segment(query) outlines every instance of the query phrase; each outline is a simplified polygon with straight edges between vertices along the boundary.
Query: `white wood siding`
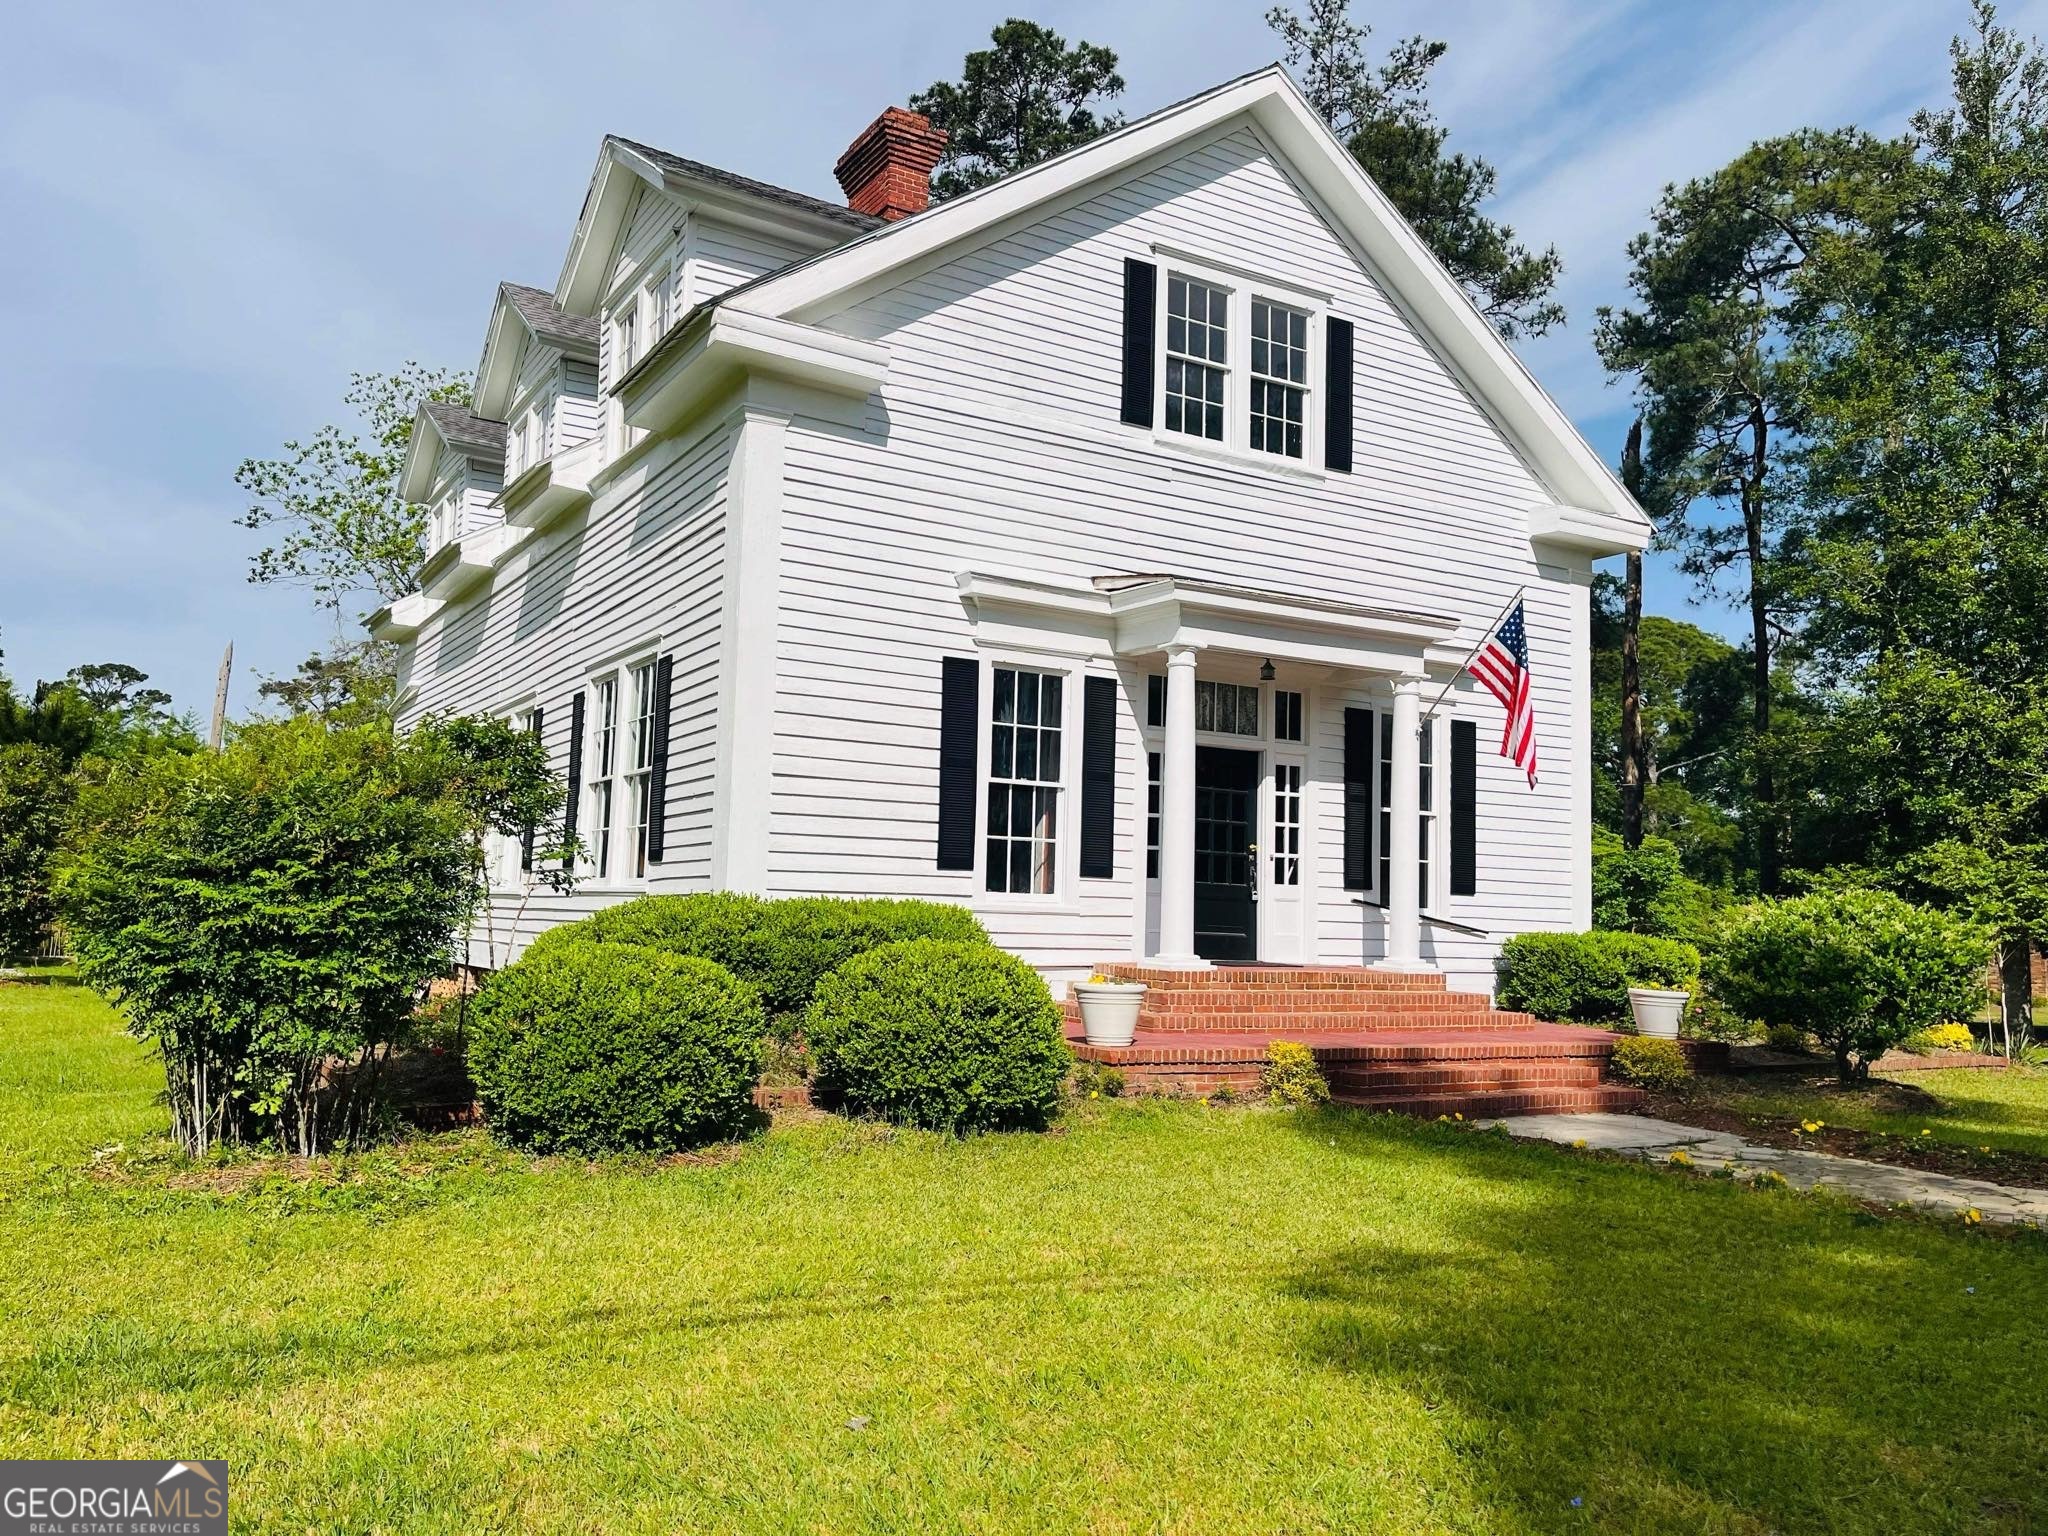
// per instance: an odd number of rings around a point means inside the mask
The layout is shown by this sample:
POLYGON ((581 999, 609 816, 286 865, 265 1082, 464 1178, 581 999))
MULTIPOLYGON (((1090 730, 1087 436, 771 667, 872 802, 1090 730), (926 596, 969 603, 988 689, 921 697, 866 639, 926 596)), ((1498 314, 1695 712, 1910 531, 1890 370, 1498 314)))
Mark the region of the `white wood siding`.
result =
POLYGON ((563 387, 556 406, 555 452, 559 452, 600 434, 603 428, 604 411, 599 392, 599 372, 595 363, 573 358, 564 359, 563 387))
MULTIPOLYGON (((970 877, 934 869, 939 658, 974 651, 953 581, 963 568, 1007 568, 1080 583, 1104 571, 1170 572, 1332 599, 1455 612, 1473 633, 1525 582, 1545 776, 1534 792, 1494 752, 1499 712, 1488 697, 1450 699, 1480 720, 1480 896, 1443 903, 1444 916, 1497 932, 1576 925, 1574 859, 1583 840, 1572 647, 1585 645, 1585 591, 1573 573, 1537 567, 1524 510, 1550 498, 1520 457, 1248 130, 1242 128, 971 253, 956 257, 824 323, 891 347, 886 403, 863 436, 800 422, 789 441, 772 858, 777 889, 888 890, 975 902, 1002 943, 1053 969, 1129 952, 1136 923, 1129 874, 1142 848, 1143 759, 1133 718, 1126 718, 1119 781, 1118 878, 1039 904, 984 900, 970 877), (1355 323, 1355 474, 1301 474, 1200 457, 1118 424, 1123 257, 1153 258, 1155 240, 1333 296, 1331 312, 1355 323)), ((1323 958, 1370 961, 1381 948, 1381 916, 1340 891, 1341 704, 1383 701, 1380 685, 1362 677, 1316 690, 1308 793, 1322 894, 1309 926, 1323 958)), ((1486 978, 1492 945, 1426 927, 1425 946, 1461 978, 1486 978)))
MULTIPOLYGON (((487 924, 497 944, 496 964, 539 929, 646 890, 699 890, 709 883, 726 480, 732 433, 723 425, 653 447, 600 495, 591 510, 518 547, 488 588, 432 619, 413 645, 402 681, 409 693, 402 724, 430 711, 504 713, 539 705, 550 760, 559 773, 567 770, 572 697, 601 669, 661 652, 674 656, 664 858, 643 886, 585 884, 570 896, 498 894, 487 924)), ((480 919, 476 960, 491 964, 480 919)))
POLYGON ((810 255, 810 248, 752 228, 723 223, 700 215, 693 215, 690 240, 689 292, 692 305, 707 301, 745 281, 792 264, 810 255))

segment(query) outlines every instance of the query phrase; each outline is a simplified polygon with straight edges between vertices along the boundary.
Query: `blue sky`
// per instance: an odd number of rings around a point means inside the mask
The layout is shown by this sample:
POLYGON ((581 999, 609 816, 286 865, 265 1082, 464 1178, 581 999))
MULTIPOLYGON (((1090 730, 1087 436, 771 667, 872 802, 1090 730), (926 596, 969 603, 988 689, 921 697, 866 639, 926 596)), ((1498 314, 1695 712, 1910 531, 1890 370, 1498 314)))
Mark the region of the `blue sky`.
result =
MULTIPOLYGON (((1111 0, 1089 4, 790 3, 753 7, 682 4, 414 4, 29 6, 11 16, 0 84, 0 665, 22 682, 102 659, 141 665, 186 708, 207 704, 222 644, 237 644, 237 707, 252 699, 256 675, 286 672, 335 628, 300 590, 250 587, 234 465, 335 418, 348 373, 421 361, 473 368, 496 281, 554 282, 601 136, 613 131, 758 177, 831 197, 836 155, 876 112, 956 69, 997 20, 1016 11, 1119 51, 1135 116, 1274 58, 1262 0, 1111 0)), ((1380 42, 1420 31, 1450 43, 1432 95, 1455 145, 1490 157, 1502 173, 1496 212, 1564 256, 1569 329, 1524 347, 1533 370, 1611 460, 1627 423, 1623 396, 1606 386, 1587 340, 1594 306, 1620 298, 1625 246, 1664 182, 1710 170, 1755 138, 1807 125, 1891 128, 1945 88, 1945 39, 1968 20, 1963 0, 1670 3, 1666 0, 1354 0, 1380 42)), ((1683 578, 1653 569, 1649 607, 1726 626, 1726 615, 1690 609, 1683 578)), ((2048 1, 2007 7, 2006 20, 2033 31, 2048 1)))

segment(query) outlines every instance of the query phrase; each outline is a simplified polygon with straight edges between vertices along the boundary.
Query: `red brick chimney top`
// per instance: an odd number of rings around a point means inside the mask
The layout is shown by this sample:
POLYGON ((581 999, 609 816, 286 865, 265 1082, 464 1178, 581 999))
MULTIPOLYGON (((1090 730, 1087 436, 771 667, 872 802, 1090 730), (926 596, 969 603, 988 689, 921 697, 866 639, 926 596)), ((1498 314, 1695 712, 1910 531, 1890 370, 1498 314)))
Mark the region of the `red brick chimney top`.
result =
POLYGON ((892 105, 857 136, 835 165, 834 174, 853 209, 892 222, 926 210, 930 200, 930 174, 939 159, 948 135, 933 127, 925 116, 892 105))

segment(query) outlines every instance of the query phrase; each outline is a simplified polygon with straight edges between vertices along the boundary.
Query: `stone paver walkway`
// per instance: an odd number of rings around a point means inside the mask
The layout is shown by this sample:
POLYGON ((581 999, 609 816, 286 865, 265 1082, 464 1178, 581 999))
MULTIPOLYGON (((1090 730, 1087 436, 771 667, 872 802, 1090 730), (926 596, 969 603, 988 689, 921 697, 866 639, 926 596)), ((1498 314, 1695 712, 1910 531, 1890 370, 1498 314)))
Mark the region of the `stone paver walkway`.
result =
POLYGON ((1975 1209, 1982 1220, 2048 1226, 2048 1190, 2023 1188, 1812 1151, 1778 1148, 1752 1143, 1736 1135, 1643 1116, 1607 1113, 1514 1116, 1493 1122, 1517 1137, 1612 1152, 1654 1162, 1667 1162, 1681 1150, 1693 1166, 1709 1171, 1726 1166, 1739 1177, 1753 1179, 1769 1171, 1800 1190, 1826 1185, 1860 1200, 1888 1206, 1910 1205, 1958 1216, 1975 1209))

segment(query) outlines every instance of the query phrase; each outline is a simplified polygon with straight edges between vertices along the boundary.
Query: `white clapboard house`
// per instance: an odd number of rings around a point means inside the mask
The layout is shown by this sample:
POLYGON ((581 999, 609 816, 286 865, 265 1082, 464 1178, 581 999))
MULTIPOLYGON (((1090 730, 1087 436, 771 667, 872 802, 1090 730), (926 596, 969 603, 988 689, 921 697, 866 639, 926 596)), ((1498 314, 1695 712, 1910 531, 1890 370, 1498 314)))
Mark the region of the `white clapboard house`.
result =
POLYGON ((999 942, 1059 980, 1111 961, 1372 964, 1486 986, 1505 935, 1590 925, 1589 586, 1594 558, 1643 547, 1651 528, 1621 486, 1276 67, 1235 80, 969 196, 926 209, 940 137, 915 113, 885 111, 837 163, 848 205, 823 202, 617 138, 606 139, 553 290, 502 285, 487 329, 474 410, 423 409, 403 486, 432 516, 423 588, 373 616, 373 633, 401 644, 404 714, 493 711, 538 731, 567 782, 584 855, 573 894, 535 893, 520 845, 496 850, 495 961, 530 933, 642 892, 893 894, 967 904, 999 942), (1503 708, 1459 666, 1515 594, 1522 593, 1542 770, 1536 786, 1499 753, 1503 708))

